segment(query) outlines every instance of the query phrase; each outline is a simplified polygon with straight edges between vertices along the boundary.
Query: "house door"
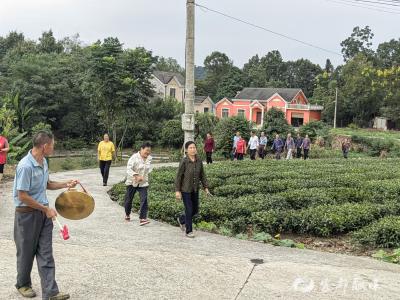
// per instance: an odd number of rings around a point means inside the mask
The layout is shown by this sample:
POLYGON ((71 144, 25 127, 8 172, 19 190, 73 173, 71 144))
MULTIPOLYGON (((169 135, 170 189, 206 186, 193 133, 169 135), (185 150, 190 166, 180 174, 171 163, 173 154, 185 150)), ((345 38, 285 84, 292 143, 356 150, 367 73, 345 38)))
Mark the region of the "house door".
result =
POLYGON ((259 125, 261 124, 262 118, 262 112, 257 112, 256 115, 256 124, 259 125))
POLYGON ((291 118, 291 125, 294 127, 299 127, 303 125, 304 121, 304 115, 299 113, 292 113, 291 118))

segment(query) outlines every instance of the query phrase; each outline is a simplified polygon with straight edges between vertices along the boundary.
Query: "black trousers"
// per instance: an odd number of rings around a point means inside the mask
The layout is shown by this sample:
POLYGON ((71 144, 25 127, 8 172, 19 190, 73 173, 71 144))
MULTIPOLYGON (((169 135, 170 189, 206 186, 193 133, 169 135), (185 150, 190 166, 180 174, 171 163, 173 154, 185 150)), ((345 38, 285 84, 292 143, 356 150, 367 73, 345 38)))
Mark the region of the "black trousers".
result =
POLYGON ((259 147, 258 154, 259 152, 259 157, 262 159, 264 159, 266 154, 265 149, 265 145, 260 145, 259 147))
POLYGON ((182 198, 185 209, 185 213, 181 215, 180 214, 179 221, 181 224, 185 224, 186 229, 186 233, 189 233, 193 231, 192 225, 193 221, 193 217, 199 212, 199 192, 197 191, 198 192, 194 192, 188 193, 182 192, 182 198))
POLYGON ((297 158, 301 158, 301 156, 302 148, 297 147, 299 148, 297 148, 297 152, 296 156, 297 158))
POLYGON ((47 218, 45 214, 38 210, 31 212, 15 212, 14 229, 14 239, 17 251, 17 280, 16 287, 32 287, 31 275, 34 259, 36 256, 37 265, 41 282, 43 300, 58 294, 59 290, 55 278, 55 264, 53 256, 52 241, 53 227, 53 223, 51 219, 47 218))
POLYGON ((135 187, 131 185, 129 185, 126 190, 124 208, 125 206, 125 213, 128 217, 129 216, 132 210, 132 204, 134 196, 137 190, 139 192, 140 200, 140 211, 139 218, 141 219, 145 219, 147 218, 148 208, 148 202, 147 197, 148 187, 135 187))
POLYGON ((108 179, 109 175, 109 172, 112 160, 106 161, 104 161, 100 160, 99 165, 104 184, 107 184, 108 179))
POLYGON ((304 149, 304 160, 308 159, 309 157, 309 149, 304 149))
POLYGON ((251 160, 255 160, 256 158, 257 149, 250 149, 250 158, 251 160))
POLYGON ((213 163, 212 158, 212 152, 206 152, 206 160, 207 164, 211 164, 213 163))
POLYGON ((275 158, 276 160, 280 160, 281 159, 282 149, 277 149, 279 150, 276 150, 275 154, 275 158))
POLYGON ((236 153, 236 156, 237 160, 243 160, 244 154, 242 153, 236 153))

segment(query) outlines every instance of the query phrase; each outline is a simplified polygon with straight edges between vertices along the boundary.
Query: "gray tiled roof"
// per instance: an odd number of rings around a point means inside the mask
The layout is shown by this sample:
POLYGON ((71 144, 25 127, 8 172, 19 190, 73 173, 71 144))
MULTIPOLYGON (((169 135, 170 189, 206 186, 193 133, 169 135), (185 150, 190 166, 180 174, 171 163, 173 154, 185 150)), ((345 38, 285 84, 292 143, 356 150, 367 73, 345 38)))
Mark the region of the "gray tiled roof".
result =
POLYGON ((168 84, 174 76, 175 76, 180 84, 184 86, 185 84, 185 80, 183 76, 181 74, 172 72, 158 71, 154 71, 153 74, 156 77, 164 84, 168 84))
POLYGON ((268 99, 276 93, 278 93, 285 101, 290 102, 296 95, 302 89, 296 88, 245 88, 235 96, 233 100, 237 99, 248 100, 266 100, 268 99))
POLYGON ((198 103, 199 104, 203 102, 208 96, 195 96, 195 103, 198 103))

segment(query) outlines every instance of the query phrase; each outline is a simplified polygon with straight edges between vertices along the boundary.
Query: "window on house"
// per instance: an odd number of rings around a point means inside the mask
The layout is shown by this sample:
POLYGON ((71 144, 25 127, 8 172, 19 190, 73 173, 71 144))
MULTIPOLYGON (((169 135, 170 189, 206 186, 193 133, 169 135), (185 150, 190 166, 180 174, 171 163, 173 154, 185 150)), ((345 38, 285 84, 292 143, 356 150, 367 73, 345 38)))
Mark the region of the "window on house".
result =
POLYGON ((208 113, 209 112, 209 108, 208 107, 204 107, 204 113, 208 113))
POLYGON ((170 97, 171 97, 175 98, 176 96, 176 89, 174 88, 170 88, 170 97))
POLYGON ((262 119, 262 112, 257 112, 256 115, 256 123, 257 125, 261 125, 262 119))
POLYGON ((229 109, 222 109, 222 118, 228 118, 229 116, 229 109))
POLYGON ((238 111, 237 116, 245 118, 245 110, 241 109, 238 109, 238 111))

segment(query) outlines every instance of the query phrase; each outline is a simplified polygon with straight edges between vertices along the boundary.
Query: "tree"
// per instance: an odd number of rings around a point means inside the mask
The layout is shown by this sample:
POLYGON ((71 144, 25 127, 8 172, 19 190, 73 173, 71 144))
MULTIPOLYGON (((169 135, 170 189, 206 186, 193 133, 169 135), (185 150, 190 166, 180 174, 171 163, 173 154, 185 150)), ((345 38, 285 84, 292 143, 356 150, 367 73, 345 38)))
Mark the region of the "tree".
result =
POLYGON ((289 133, 293 133, 293 128, 292 126, 288 124, 287 120, 286 120, 284 112, 280 110, 275 108, 271 108, 271 109, 267 111, 264 117, 264 124, 262 129, 265 133, 270 141, 274 139, 276 134, 281 134, 279 135, 284 136, 289 133))
POLYGON ((207 113, 196 113, 195 118, 195 123, 197 131, 196 136, 198 136, 203 141, 206 137, 207 133, 213 133, 217 124, 219 120, 215 115, 207 113))
POLYGON ((235 117, 224 118, 220 120, 215 128, 214 132, 214 136, 216 143, 216 149, 219 150, 227 155, 231 152, 233 145, 233 137, 238 130, 246 141, 249 140, 251 128, 251 123, 244 118, 235 116, 235 117))
POLYGON ((300 127, 299 132, 302 136, 308 135, 309 136, 311 140, 315 140, 318 137, 326 138, 329 134, 330 128, 327 124, 321 121, 312 121, 300 127))
POLYGON ((256 56, 251 57, 248 62, 244 64, 243 69, 244 84, 248 87, 260 87, 264 86, 265 80, 265 75, 263 78, 263 76, 260 65, 260 60, 258 55, 254 55, 256 56))
POLYGON ((381 43, 378 47, 376 52, 376 56, 378 61, 378 65, 383 68, 389 68, 393 66, 399 66, 400 64, 400 39, 397 40, 393 39, 388 42, 381 43))
MULTIPOLYGON (((373 88, 384 90, 383 106, 379 109, 383 116, 397 123, 397 126, 400 122, 400 66, 394 66, 388 69, 379 69, 375 70, 375 74, 374 78, 378 79, 373 82, 373 88)), ((374 69, 369 71, 374 72, 374 69)))
POLYGON ((292 62, 290 61, 286 63, 286 78, 287 86, 293 88, 301 88, 307 97, 312 97, 312 95, 316 85, 316 78, 322 71, 319 65, 314 64, 308 60, 304 59, 300 59, 292 62))
POLYGON ((217 101, 225 97, 231 98, 235 96, 238 92, 242 90, 244 86, 244 82, 242 73, 240 69, 236 67, 232 67, 228 72, 228 73, 223 76, 218 84, 216 94, 214 98, 217 101))
POLYGON ((180 120, 170 120, 165 123, 161 132, 160 139, 162 145, 167 146, 178 148, 183 144, 183 136, 184 136, 180 120))
POLYGON ((182 68, 179 64, 176 59, 170 57, 166 58, 161 56, 156 58, 155 67, 156 70, 160 71, 164 71, 178 73, 185 75, 184 72, 184 68, 182 68))
POLYGON ((347 61, 355 57, 357 54, 362 53, 366 56, 370 56, 373 54, 373 50, 371 48, 372 44, 372 40, 374 36, 369 26, 362 28, 358 27, 353 28, 353 31, 350 37, 341 42, 342 51, 345 61, 347 61))
POLYGON ((218 86, 222 77, 226 76, 230 71, 233 67, 233 64, 226 54, 219 52, 215 51, 205 58, 204 63, 205 69, 207 74, 205 79, 201 82, 198 81, 199 85, 197 88, 198 91, 201 91, 201 94, 205 95, 209 95, 212 99, 216 98, 217 94, 218 86))
POLYGON ((343 119, 344 124, 354 123, 361 127, 370 126, 373 118, 378 115, 384 96, 384 90, 374 88, 373 82, 377 81, 376 76, 371 70, 374 68, 372 62, 364 55, 361 53, 356 56, 343 67, 342 74, 343 86, 340 87, 341 93, 342 105, 341 110, 344 112, 343 119))
POLYGON ((117 144, 117 131, 119 127, 125 132, 130 122, 130 118, 135 115, 135 112, 141 101, 147 101, 148 97, 152 96, 152 88, 149 80, 152 70, 152 66, 155 61, 150 52, 143 48, 129 49, 123 52, 122 45, 117 38, 106 38, 101 44, 100 40, 91 47, 90 64, 89 70, 83 89, 90 99, 93 105, 96 109, 105 128, 112 133, 113 140, 117 144))
POLYGON ((15 31, 11 31, 5 38, 1 37, 0 38, 0 59, 4 57, 8 51, 9 51, 25 41, 25 38, 23 34, 15 31))
POLYGON ((34 109, 31 103, 25 100, 25 101, 21 99, 20 98, 18 93, 13 96, 9 95, 5 98, 5 102, 10 104, 15 112, 16 118, 17 120, 18 130, 20 133, 23 132, 26 127, 26 123, 29 119, 31 116, 33 109, 34 109))
POLYGON ((51 29, 48 31, 43 32, 41 37, 39 39, 39 43, 37 47, 38 47, 39 52, 46 53, 60 53, 64 50, 62 42, 57 42, 53 35, 53 33, 51 29))
POLYGON ((324 69, 323 71, 329 74, 332 74, 334 71, 335 70, 333 65, 330 60, 331 59, 327 59, 325 65, 324 69))
POLYGON ((215 51, 205 58, 204 62, 204 66, 206 69, 207 75, 215 77, 222 76, 226 74, 231 68, 233 65, 232 61, 229 58, 225 53, 220 53, 222 52, 215 51))

